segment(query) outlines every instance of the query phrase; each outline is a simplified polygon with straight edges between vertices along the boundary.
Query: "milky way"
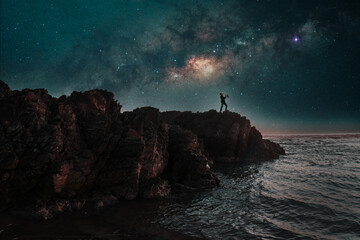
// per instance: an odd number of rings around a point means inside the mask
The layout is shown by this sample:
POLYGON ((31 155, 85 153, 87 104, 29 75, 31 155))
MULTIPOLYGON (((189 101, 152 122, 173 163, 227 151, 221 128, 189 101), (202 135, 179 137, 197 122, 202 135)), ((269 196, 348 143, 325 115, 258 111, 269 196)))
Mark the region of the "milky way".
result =
POLYGON ((360 132, 360 72, 358 67, 360 58, 360 4, 355 1, 286 1, 276 0, 190 1, 140 0, 128 1, 110 0, 106 1, 84 0, 71 1, 41 0, 33 2, 22 0, 1 0, 1 79, 15 89, 45 87, 55 96, 96 88, 111 90, 126 110, 149 105, 165 110, 180 110, 203 111, 220 108, 219 91, 230 94, 228 101, 229 110, 248 116, 257 127, 266 132, 360 132))

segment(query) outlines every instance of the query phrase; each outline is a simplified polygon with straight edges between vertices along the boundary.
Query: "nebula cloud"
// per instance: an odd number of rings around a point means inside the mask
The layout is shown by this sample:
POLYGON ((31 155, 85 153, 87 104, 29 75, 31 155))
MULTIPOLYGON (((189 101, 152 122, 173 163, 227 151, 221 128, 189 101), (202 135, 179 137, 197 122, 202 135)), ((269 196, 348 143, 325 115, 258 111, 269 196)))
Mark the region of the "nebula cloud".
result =
POLYGON ((360 33, 358 12, 359 4, 353 1, 346 3, 331 0, 326 3, 307 1, 253 1, 247 0, 211 1, 167 1, 157 0, 119 1, 111 0, 100 3, 94 0, 82 1, 38 1, 30 6, 26 0, 17 1, 16 5, 11 1, 2 0, 1 51, 1 79, 16 89, 40 87, 47 88, 54 96, 101 87, 113 91, 126 110, 146 105, 154 106, 164 110, 171 109, 201 111, 219 107, 218 92, 227 92, 231 97, 229 109, 251 117, 255 123, 266 128, 274 128, 274 122, 299 124, 297 119, 302 119, 300 126, 310 125, 315 120, 336 123, 344 118, 352 127, 360 121, 358 93, 360 73, 358 69, 360 33))

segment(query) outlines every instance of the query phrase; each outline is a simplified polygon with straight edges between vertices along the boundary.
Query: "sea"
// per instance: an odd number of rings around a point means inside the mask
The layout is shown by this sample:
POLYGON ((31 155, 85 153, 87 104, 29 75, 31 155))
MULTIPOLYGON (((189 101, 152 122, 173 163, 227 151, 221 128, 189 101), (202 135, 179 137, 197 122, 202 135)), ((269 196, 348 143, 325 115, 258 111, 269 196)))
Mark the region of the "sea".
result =
POLYGON ((209 190, 177 193, 163 199, 141 199, 123 202, 94 213, 72 213, 64 214, 52 220, 45 221, 21 219, 8 215, 0 217, 0 239, 165 239, 308 239, 360 239, 360 134, 334 135, 277 135, 264 137, 280 144, 286 150, 286 155, 269 162, 245 166, 230 166, 214 169, 221 182, 220 187, 209 190))

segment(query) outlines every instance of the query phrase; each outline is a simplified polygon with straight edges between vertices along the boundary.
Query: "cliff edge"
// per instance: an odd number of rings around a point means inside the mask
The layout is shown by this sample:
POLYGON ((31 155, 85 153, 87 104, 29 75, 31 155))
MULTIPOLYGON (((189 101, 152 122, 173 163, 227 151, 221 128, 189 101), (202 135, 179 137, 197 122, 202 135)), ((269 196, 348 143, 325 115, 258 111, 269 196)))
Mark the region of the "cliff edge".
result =
POLYGON ((198 138, 202 140, 206 149, 216 164, 219 164, 227 162, 252 163, 260 162, 279 158, 279 155, 284 155, 285 153, 284 149, 278 144, 264 139, 259 131, 253 126, 251 126, 250 121, 237 113, 227 111, 223 113, 219 113, 214 110, 211 110, 207 112, 199 113, 172 111, 162 113, 162 116, 165 122, 178 125, 182 128, 190 130, 198 136, 198 138))
POLYGON ((120 199, 132 199, 138 197, 149 198, 165 196, 169 194, 172 186, 183 186, 192 188, 208 188, 218 186, 219 180, 211 169, 211 165, 226 162, 250 163, 277 158, 285 152, 279 145, 263 139, 260 133, 250 125, 250 121, 236 113, 226 112, 221 114, 213 110, 203 113, 179 112, 175 111, 162 113, 157 109, 149 107, 139 108, 131 112, 120 113, 121 105, 115 100, 113 93, 103 90, 94 90, 83 92, 74 92, 69 96, 53 97, 44 89, 12 91, 4 82, 0 82, 0 210, 21 206, 36 205, 37 213, 46 218, 57 212, 81 208, 86 204, 86 199, 94 199, 96 207, 120 199))

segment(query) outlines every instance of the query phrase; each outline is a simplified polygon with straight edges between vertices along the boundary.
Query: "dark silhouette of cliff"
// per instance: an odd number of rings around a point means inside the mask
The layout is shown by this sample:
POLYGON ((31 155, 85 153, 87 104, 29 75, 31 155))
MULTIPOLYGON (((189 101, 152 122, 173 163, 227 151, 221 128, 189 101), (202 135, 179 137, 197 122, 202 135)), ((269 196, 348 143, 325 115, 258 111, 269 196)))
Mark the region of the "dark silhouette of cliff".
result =
POLYGON ((183 186, 192 188, 208 188, 218 186, 219 180, 211 170, 212 163, 232 162, 249 163, 278 158, 284 151, 279 145, 263 139, 261 135, 246 118, 231 112, 220 114, 213 110, 203 113, 179 112, 168 112, 160 113, 158 109, 147 107, 136 109, 131 112, 120 113, 121 105, 115 100, 112 93, 104 90, 94 90, 83 92, 74 92, 69 96, 53 97, 44 89, 12 91, 4 82, 0 82, 0 211, 16 206, 23 206, 34 203, 39 214, 49 218, 53 212, 59 212, 83 207, 85 199, 95 199, 96 205, 100 206, 117 199, 132 199, 138 197, 148 198, 165 196, 169 194, 172 186, 183 186))
POLYGON ((261 134, 255 127, 251 126, 250 121, 244 117, 236 113, 227 111, 221 114, 213 110, 207 112, 199 113, 172 111, 162 113, 162 118, 169 124, 173 124, 178 125, 182 128, 190 130, 194 133, 203 141, 205 148, 216 163, 232 162, 251 163, 260 162, 273 159, 277 159, 281 155, 285 154, 284 150, 279 144, 263 139, 261 134))

